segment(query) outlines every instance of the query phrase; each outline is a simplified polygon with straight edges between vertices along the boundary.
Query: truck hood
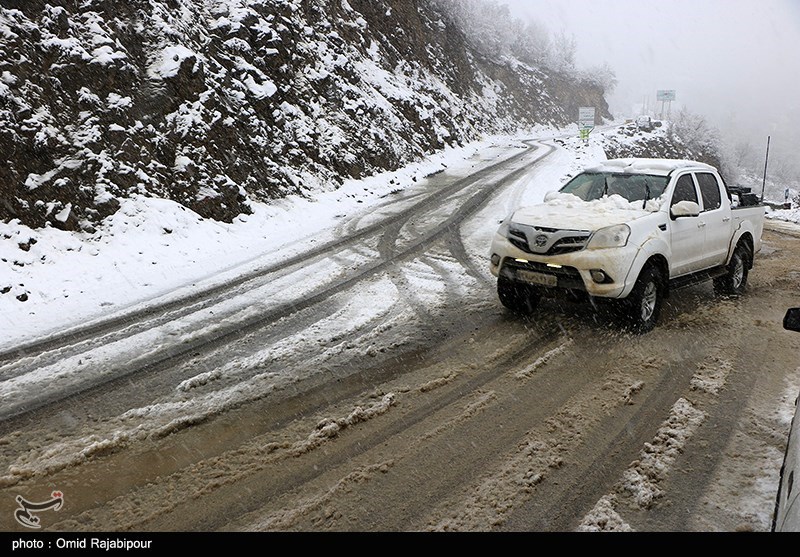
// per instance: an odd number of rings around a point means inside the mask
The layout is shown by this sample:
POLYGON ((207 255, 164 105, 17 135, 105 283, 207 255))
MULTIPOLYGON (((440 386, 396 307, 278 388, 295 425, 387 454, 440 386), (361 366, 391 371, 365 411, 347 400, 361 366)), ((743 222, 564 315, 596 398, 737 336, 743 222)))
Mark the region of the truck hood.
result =
POLYGON ((649 201, 647 209, 641 209, 641 202, 630 203, 619 195, 592 201, 584 201, 573 195, 550 192, 543 203, 520 208, 511 216, 513 222, 529 226, 573 230, 593 231, 606 227, 626 223, 650 214, 660 208, 660 199, 649 201))

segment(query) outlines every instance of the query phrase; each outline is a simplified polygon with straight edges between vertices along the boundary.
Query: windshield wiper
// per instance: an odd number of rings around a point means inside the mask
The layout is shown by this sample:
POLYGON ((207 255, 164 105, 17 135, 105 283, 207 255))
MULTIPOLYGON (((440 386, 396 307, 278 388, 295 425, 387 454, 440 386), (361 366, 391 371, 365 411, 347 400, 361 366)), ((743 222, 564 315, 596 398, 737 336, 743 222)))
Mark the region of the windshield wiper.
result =
POLYGON ((650 198, 651 194, 649 180, 646 176, 645 179, 645 190, 646 194, 645 198, 643 202, 643 209, 646 209, 646 205, 650 198))
POLYGON ((605 176, 604 179, 604 186, 603 193, 601 197, 606 197, 608 194, 608 176, 605 176))

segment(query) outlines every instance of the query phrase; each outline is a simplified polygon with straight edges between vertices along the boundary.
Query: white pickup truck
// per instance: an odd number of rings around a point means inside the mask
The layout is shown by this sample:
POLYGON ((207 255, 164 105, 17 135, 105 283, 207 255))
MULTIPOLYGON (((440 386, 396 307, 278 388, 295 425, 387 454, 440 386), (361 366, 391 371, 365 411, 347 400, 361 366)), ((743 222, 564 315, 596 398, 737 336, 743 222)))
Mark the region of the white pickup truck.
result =
POLYGON ((542 203, 519 209, 502 221, 493 239, 490 255, 490 270, 497 279, 497 291, 501 303, 513 311, 528 314, 534 311, 541 297, 568 294, 573 297, 619 299, 629 328, 638 334, 650 331, 657 323, 662 302, 676 286, 712 279, 717 293, 736 296, 744 292, 755 255, 761 248, 765 209, 754 195, 729 190, 715 167, 694 161, 663 159, 616 159, 605 161, 578 174, 557 191, 549 192, 542 203))

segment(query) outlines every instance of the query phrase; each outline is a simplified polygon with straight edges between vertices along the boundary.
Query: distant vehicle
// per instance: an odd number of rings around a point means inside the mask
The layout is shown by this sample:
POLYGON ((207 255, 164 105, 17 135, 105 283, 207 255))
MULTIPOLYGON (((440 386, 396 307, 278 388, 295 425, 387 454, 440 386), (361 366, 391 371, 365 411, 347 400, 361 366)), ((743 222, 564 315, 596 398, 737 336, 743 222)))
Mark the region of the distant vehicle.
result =
POLYGON ((653 126, 653 122, 650 116, 643 115, 636 118, 636 125, 638 129, 646 131, 652 130, 653 126))
MULTIPOLYGON (((795 484, 797 474, 800 470, 800 425, 798 425, 797 407, 792 422, 789 438, 780 477, 780 481, 773 523, 773 531, 792 532, 800 532, 800 485, 795 484)), ((800 332, 800 308, 792 308, 786 311, 783 323, 784 329, 800 332)), ((795 402, 796 408, 798 402, 799 396, 795 402)))
POLYGON ((490 254, 490 270, 497 279, 497 291, 501 303, 512 311, 529 314, 535 310, 540 299, 567 293, 573 299, 615 299, 625 311, 626 323, 634 332, 643 333, 655 327, 663 301, 675 287, 712 279, 719 294, 738 295, 744 293, 755 254, 760 251, 766 209, 761 204, 732 206, 732 197, 716 168, 696 161, 661 159, 615 159, 585 170, 573 178, 557 192, 548 193, 543 203, 519 209, 503 220, 493 239, 490 254))

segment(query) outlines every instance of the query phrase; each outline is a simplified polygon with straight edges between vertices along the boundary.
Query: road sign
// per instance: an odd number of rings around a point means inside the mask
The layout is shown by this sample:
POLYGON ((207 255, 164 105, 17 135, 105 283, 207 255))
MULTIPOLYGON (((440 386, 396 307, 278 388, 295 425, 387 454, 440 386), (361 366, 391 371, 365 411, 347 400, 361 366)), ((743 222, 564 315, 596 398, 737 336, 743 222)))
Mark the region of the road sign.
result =
POLYGON ((670 102, 676 100, 676 90, 657 90, 657 100, 664 102, 670 102))
POLYGON ((589 129, 594 128, 595 124, 595 107, 579 107, 579 117, 578 124, 581 129, 589 129))
POLYGON ((595 126, 595 107, 579 107, 579 117, 578 121, 580 138, 584 141, 588 143, 589 135, 595 126))

